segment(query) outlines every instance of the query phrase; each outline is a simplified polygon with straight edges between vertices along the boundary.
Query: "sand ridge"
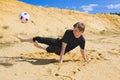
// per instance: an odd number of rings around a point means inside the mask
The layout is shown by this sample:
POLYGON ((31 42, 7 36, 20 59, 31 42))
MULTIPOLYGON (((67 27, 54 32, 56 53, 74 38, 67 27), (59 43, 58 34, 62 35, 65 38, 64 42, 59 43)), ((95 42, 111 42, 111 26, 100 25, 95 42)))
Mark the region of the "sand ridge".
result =
POLYGON ((83 12, 70 10, 51 8, 38 7, 28 4, 15 0, 0 0, 0 80, 120 80, 120 46, 119 39, 120 41, 120 16, 107 14, 88 14, 83 12), (15 36, 16 34, 20 34, 24 37, 29 38, 36 36, 40 36, 56 38, 59 37, 60 39, 63 35, 65 30, 68 29, 72 29, 73 24, 78 21, 83 22, 86 26, 86 30, 84 34, 86 41, 86 50, 87 58, 91 61, 88 63, 84 63, 78 47, 68 53, 64 56, 64 61, 63 65, 58 63, 59 56, 54 54, 55 53, 47 53, 46 51, 36 48, 33 44, 27 43, 21 43, 15 36), (20 23, 18 16, 22 11, 26 11, 30 14, 31 18, 30 21, 26 24, 24 24, 20 23))

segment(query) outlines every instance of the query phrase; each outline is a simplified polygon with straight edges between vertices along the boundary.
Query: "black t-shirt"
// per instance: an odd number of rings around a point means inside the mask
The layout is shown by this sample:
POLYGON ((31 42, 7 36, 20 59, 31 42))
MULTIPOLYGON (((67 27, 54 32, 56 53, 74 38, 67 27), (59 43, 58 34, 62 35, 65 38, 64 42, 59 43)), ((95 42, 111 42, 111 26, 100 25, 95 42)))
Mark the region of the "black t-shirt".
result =
POLYGON ((65 34, 64 35, 61 40, 63 42, 67 43, 67 44, 66 48, 65 53, 68 52, 78 46, 80 46, 81 49, 84 49, 85 47, 85 40, 82 34, 79 38, 75 38, 74 33, 73 35, 73 30, 66 30, 65 34))

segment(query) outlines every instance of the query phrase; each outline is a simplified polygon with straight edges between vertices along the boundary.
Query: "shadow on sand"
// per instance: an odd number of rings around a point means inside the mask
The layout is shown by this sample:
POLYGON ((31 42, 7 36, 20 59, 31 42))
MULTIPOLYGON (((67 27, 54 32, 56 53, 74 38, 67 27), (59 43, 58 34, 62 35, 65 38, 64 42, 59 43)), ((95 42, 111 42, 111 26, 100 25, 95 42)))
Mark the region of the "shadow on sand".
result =
MULTIPOLYGON (((45 65, 53 63, 58 63, 58 60, 54 59, 43 59, 35 58, 21 57, 0 57, 0 65, 7 67, 13 66, 15 64, 13 63, 22 62, 28 62, 34 65, 45 65)), ((64 62, 68 62, 73 60, 64 60, 64 62)))

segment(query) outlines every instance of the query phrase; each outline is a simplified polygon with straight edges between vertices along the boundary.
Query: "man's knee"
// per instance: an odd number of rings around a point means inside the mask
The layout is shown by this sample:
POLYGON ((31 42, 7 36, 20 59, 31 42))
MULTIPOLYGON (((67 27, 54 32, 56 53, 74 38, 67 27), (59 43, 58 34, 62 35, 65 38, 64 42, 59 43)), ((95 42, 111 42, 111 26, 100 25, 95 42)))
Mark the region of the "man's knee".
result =
POLYGON ((41 39, 41 37, 39 36, 35 36, 37 37, 33 37, 33 42, 38 41, 38 43, 41 39))

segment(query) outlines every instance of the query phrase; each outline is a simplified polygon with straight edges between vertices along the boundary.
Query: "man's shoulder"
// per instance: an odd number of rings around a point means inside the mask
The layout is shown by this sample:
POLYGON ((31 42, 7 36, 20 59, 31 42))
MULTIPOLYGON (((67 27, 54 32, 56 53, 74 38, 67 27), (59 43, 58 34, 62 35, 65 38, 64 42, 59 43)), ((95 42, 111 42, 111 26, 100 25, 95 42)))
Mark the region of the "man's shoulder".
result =
POLYGON ((67 29, 66 32, 72 32, 74 30, 70 29, 67 29))
POLYGON ((80 40, 85 41, 85 39, 83 35, 81 35, 80 38, 80 40))

